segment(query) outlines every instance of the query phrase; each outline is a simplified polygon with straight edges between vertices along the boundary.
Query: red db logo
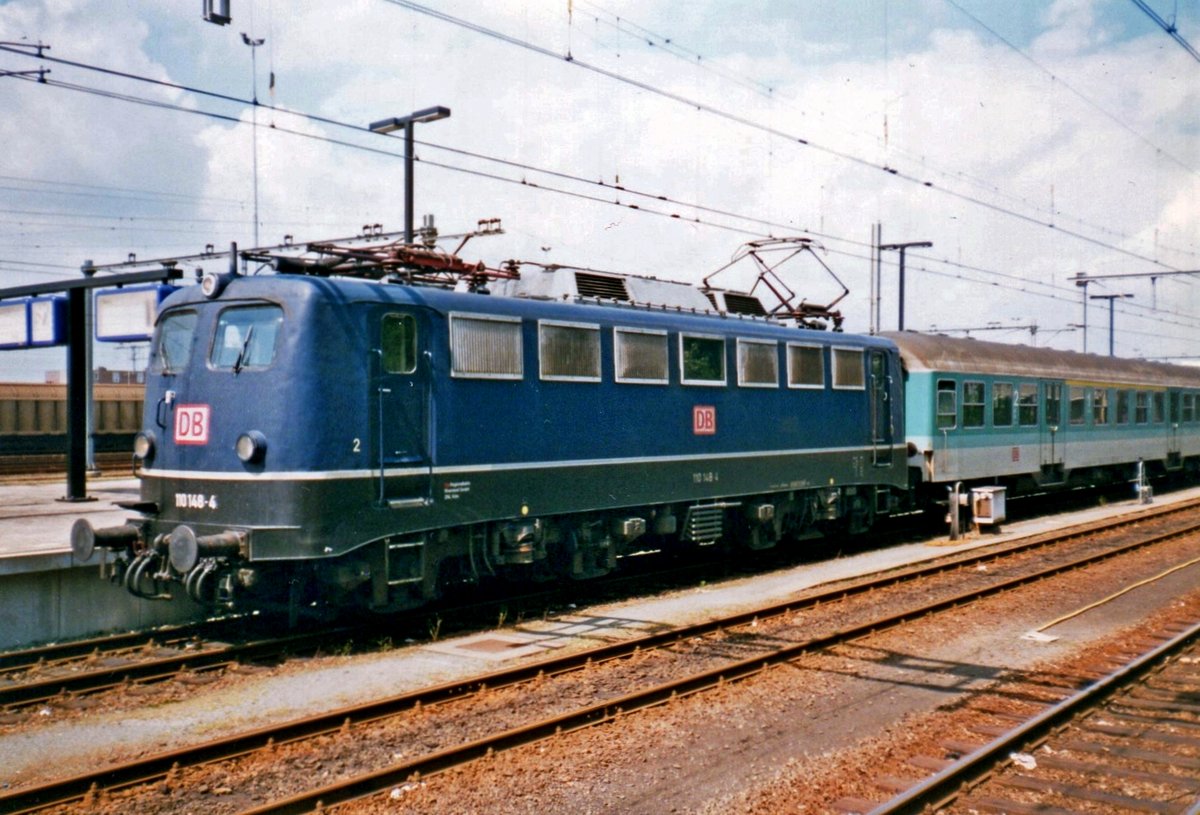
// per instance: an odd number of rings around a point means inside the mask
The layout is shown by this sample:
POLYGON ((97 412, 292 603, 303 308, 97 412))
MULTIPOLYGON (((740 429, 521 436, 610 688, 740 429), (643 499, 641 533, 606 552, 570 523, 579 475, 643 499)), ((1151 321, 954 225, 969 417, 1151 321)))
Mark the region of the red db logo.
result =
POLYGON ((716 431, 716 410, 714 406, 694 406, 693 411, 693 431, 695 435, 715 435, 716 431))
POLYGON ((210 405, 180 405, 176 407, 175 430, 174 440, 178 444, 207 445, 209 438, 210 405))

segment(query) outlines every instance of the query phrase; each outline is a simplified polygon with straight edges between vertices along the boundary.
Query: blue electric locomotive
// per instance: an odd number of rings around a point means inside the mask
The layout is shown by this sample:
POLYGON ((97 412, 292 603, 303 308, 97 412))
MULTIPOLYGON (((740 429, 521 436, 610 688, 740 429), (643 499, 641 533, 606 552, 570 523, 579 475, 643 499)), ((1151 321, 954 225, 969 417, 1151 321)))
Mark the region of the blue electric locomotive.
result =
POLYGON ((86 559, 97 545, 116 550, 125 587, 140 597, 166 597, 180 584, 198 601, 229 607, 266 602, 354 604, 380 610, 419 606, 447 585, 490 578, 592 578, 611 571, 625 552, 728 540, 754 550, 835 528, 861 531, 897 505, 907 486, 900 357, 888 340, 787 327, 774 320, 728 313, 746 298, 648 279, 551 269, 517 280, 436 287, 332 276, 281 264, 279 274, 211 276, 162 303, 147 376, 144 426, 136 445, 142 488, 136 516, 121 527, 94 530, 81 520, 71 534, 75 553, 86 559))

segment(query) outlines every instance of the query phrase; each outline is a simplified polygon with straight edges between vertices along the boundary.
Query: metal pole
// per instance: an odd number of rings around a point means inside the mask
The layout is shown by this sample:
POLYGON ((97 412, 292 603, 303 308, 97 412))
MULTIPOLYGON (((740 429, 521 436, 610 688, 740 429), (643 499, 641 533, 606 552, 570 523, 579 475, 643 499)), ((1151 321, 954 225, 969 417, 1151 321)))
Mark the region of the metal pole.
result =
POLYGON ((880 260, 881 252, 879 248, 881 241, 881 224, 872 224, 871 245, 872 249, 870 275, 870 297, 869 312, 870 334, 875 335, 880 329, 879 323, 880 277, 880 271, 881 265, 880 260))
POLYGON ((86 491, 87 419, 87 367, 85 302, 90 291, 83 289, 72 289, 68 291, 67 415, 68 426, 67 473, 67 491, 63 500, 70 502, 88 501, 86 491))
POLYGON ((922 241, 893 244, 880 245, 880 251, 886 251, 899 250, 899 294, 898 299, 899 305, 898 330, 904 331, 905 294, 906 248, 927 248, 932 246, 932 242, 922 241))
MULTIPOLYGON (((93 290, 87 289, 83 301, 84 325, 83 347, 84 351, 84 374, 85 418, 86 431, 85 438, 85 462, 87 471, 91 474, 99 475, 99 470, 95 462, 94 446, 95 442, 95 411, 94 398, 95 368, 93 354, 94 320, 94 299, 93 290)), ((85 266, 82 270, 85 277, 90 278, 94 276, 94 269, 85 266)))
POLYGON ((1089 281, 1085 280, 1076 284, 1082 288, 1082 308, 1083 312, 1082 319, 1082 352, 1086 354, 1088 349, 1087 342, 1087 331, 1088 303, 1087 286, 1089 281))
POLYGON ((1108 355, 1113 358, 1114 355, 1114 326, 1115 304, 1115 298, 1109 298, 1110 307, 1109 322, 1109 332, 1108 355))
POLYGON ((405 189, 404 242, 411 245, 414 239, 414 137, 413 130, 416 122, 429 122, 450 117, 450 108, 438 106, 420 110, 403 117, 394 117, 373 122, 369 126, 369 131, 385 134, 404 129, 405 189))
POLYGON ((257 77, 256 56, 257 48, 265 43, 265 38, 252 38, 244 32, 241 35, 244 43, 251 48, 252 62, 252 160, 254 223, 254 241, 255 247, 259 247, 258 169, 257 152, 257 108, 259 104, 257 97, 257 77))
POLYGON ((409 122, 405 128, 405 209, 404 240, 406 245, 412 245, 414 238, 414 135, 414 122, 409 122))

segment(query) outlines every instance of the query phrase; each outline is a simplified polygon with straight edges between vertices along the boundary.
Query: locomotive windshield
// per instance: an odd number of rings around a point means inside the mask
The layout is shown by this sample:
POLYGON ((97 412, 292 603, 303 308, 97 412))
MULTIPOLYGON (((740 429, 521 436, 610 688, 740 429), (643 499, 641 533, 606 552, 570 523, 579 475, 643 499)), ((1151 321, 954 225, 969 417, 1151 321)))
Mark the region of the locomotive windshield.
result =
POLYGON ((186 369, 191 355, 197 316, 194 311, 172 313, 163 318, 159 331, 157 350, 158 369, 165 374, 177 373, 186 369))
POLYGON ((275 305, 230 308, 223 311, 219 317, 210 359, 211 365, 216 368, 231 368, 235 373, 245 368, 261 368, 270 365, 274 358, 279 332, 283 317, 282 309, 275 305))

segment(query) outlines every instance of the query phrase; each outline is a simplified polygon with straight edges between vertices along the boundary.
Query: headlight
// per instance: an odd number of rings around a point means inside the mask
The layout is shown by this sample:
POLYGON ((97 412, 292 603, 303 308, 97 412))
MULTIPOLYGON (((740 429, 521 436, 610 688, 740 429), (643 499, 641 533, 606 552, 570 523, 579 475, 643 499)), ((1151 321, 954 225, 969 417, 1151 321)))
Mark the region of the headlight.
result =
POLYGON ((136 434, 133 444, 133 453, 136 458, 143 461, 147 460, 153 456, 155 449, 155 437, 152 431, 142 431, 136 434))
POLYGON ((203 275, 200 282, 200 288, 205 297, 212 299, 220 295, 225 286, 237 275, 233 273, 218 273, 210 272, 203 275))
POLYGON ((256 463, 262 460, 266 453, 267 445, 265 437, 261 432, 252 430, 239 436, 235 445, 235 450, 238 457, 243 463, 256 463))

